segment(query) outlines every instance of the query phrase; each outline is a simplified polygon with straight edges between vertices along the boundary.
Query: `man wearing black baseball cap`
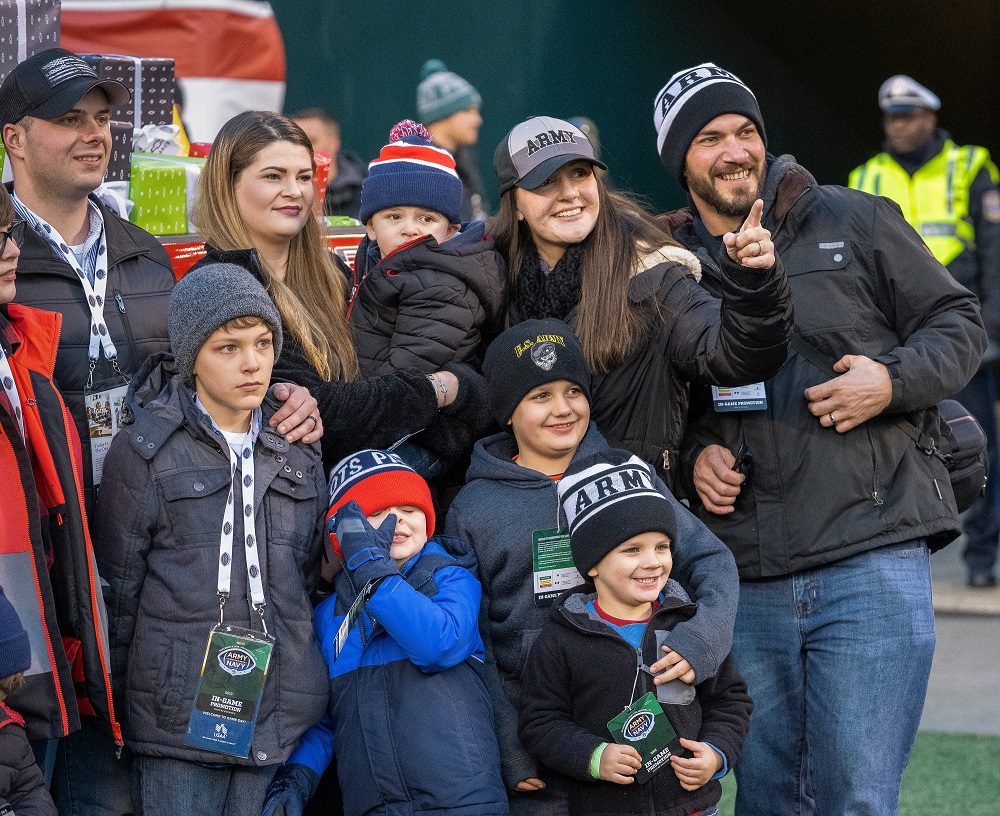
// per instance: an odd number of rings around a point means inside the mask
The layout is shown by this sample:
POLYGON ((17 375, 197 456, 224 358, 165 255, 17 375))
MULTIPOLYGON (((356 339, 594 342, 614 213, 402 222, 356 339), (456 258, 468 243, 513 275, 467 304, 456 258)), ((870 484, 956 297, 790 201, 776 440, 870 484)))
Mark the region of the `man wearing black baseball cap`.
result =
POLYGON ((818 182, 789 155, 768 154, 760 107, 751 89, 731 72, 708 62, 676 73, 655 98, 654 119, 661 162, 689 192, 689 206, 664 217, 677 240, 703 258, 701 285, 719 294, 720 273, 708 259, 726 231, 740 224, 758 197, 764 201, 763 218, 791 285, 795 330, 789 356, 778 373, 764 384, 767 406, 757 410, 698 399, 681 457, 699 518, 734 552, 741 583, 732 651, 756 704, 747 741, 736 768, 738 816, 783 816, 801 813, 896 814, 900 783, 920 719, 934 647, 928 552, 955 537, 961 528, 945 465, 920 449, 891 419, 902 414, 920 421, 925 410, 958 391, 976 370, 987 341, 976 300, 930 254, 893 204, 882 198, 818 182))
MULTIPOLYGON (((18 217, 27 222, 17 272, 19 303, 63 313, 54 373, 82 440, 87 506, 91 507, 95 481, 84 395, 116 394, 149 353, 167 351, 167 305, 175 279, 166 252, 154 237, 108 210, 92 193, 102 183, 111 154, 110 107, 129 101, 131 92, 120 82, 101 79, 90 65, 73 53, 56 47, 37 54, 17 65, 0 86, 0 127, 14 179, 12 195, 18 217)), ((75 700, 65 700, 66 716, 45 722, 27 722, 27 729, 48 776, 55 761, 54 796, 62 812, 107 816, 132 812, 127 763, 115 761, 115 747, 107 727, 78 709, 75 700)), ((57 606, 71 604, 73 584, 86 576, 56 580, 69 570, 71 560, 87 564, 87 558, 72 559, 55 552, 63 567, 52 572, 57 606)), ((94 666, 83 643, 84 665, 94 666)), ((71 610, 70 620, 82 614, 71 610)))
MULTIPOLYGON (((101 79, 89 64, 68 50, 53 47, 18 64, 0 86, 0 120, 3 141, 14 178, 11 193, 18 217, 27 222, 17 270, 17 302, 63 314, 54 374, 82 439, 83 465, 87 509, 92 508, 94 488, 100 482, 100 468, 93 465, 86 398, 113 405, 148 355, 169 350, 167 323, 169 296, 176 280, 167 254, 157 239, 105 207, 93 193, 102 184, 111 154, 110 107, 127 102, 131 93, 121 82, 101 79)), ((132 812, 126 763, 116 761, 112 739, 96 727, 96 718, 81 715, 74 700, 65 700, 65 715, 57 721, 28 725, 46 772, 52 772, 52 747, 58 739, 54 791, 60 811, 85 816, 114 816, 132 812)), ((285 404, 274 418, 288 426, 287 440, 318 441, 323 427, 309 419, 317 404, 304 387, 281 383, 273 388, 288 392, 285 404)), ((61 607, 69 605, 74 577, 65 562, 51 573, 66 580, 53 588, 61 607)), ((82 613, 71 610, 68 617, 75 623, 82 613)))

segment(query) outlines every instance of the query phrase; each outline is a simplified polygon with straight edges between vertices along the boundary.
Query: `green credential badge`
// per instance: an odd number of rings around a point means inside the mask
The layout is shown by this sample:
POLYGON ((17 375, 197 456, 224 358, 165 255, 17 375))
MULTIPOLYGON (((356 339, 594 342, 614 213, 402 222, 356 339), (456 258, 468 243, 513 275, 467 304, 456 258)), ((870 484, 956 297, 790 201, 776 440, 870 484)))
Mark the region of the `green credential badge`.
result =
POLYGON ((634 702, 607 724, 608 728, 617 743, 634 747, 641 757, 642 764, 634 777, 637 783, 643 783, 649 780, 654 774, 667 765, 672 754, 680 751, 679 741, 674 746, 674 752, 669 746, 677 740, 677 735, 652 691, 634 702))
POLYGON ((216 625, 211 631, 205 655, 199 686, 191 715, 185 745, 244 758, 249 754, 256 719, 274 643, 269 635, 229 625, 216 625))

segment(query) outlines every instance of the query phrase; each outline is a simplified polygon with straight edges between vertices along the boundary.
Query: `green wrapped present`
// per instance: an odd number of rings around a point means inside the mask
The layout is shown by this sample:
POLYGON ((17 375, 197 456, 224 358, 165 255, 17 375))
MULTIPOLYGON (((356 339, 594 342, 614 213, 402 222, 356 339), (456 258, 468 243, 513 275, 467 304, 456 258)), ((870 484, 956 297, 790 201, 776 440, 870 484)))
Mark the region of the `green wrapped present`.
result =
POLYGON ((197 231, 190 219, 201 171, 206 159, 137 152, 132 155, 129 188, 129 197, 134 204, 129 216, 132 222, 154 235, 167 235, 191 233, 197 231))

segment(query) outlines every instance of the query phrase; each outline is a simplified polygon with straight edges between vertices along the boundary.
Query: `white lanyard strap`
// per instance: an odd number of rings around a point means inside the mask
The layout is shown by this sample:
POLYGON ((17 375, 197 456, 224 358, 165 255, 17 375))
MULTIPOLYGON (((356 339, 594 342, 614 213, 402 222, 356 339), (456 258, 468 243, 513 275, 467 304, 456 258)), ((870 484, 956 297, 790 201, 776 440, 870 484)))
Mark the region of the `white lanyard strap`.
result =
POLYGON ((42 236, 76 273, 83 287, 92 320, 88 356, 92 373, 95 367, 102 347, 106 357, 121 375, 116 362, 117 351, 109 332, 103 314, 106 297, 108 264, 106 238, 103 223, 98 240, 99 244, 95 262, 95 278, 93 286, 71 250, 58 231, 18 200, 15 193, 12 197, 19 206, 19 213, 23 215, 35 232, 42 236))
POLYGON ((254 507, 254 446, 262 425, 262 416, 258 407, 251 418, 250 427, 241 444, 241 454, 239 458, 228 443, 224 445, 229 454, 231 467, 230 487, 220 537, 220 553, 217 588, 220 599, 220 623, 222 619, 222 612, 231 590, 231 575, 234 540, 235 493, 233 483, 238 470, 241 474, 241 510, 243 516, 244 545, 250 593, 250 605, 259 615, 266 634, 263 611, 266 602, 260 568, 257 543, 254 507))
POLYGON ((18 423, 21 436, 24 440, 25 435, 23 415, 21 403, 11 367, 8 359, 2 347, 0 347, 0 381, 13 408, 15 417, 18 423))

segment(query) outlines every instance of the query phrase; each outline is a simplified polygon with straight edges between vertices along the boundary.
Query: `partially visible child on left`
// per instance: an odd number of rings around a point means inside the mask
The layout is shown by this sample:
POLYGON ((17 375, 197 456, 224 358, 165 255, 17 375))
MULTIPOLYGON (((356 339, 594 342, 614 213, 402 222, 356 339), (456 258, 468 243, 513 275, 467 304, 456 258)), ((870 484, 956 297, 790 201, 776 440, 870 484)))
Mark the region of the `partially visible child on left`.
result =
POLYGON ((0 813, 12 812, 4 808, 8 806, 16 816, 56 816, 56 808, 45 785, 44 779, 24 730, 24 720, 17 713, 6 706, 3 701, 22 684, 24 674, 31 666, 31 653, 28 636, 15 609, 0 586, 0 813))
POLYGON ((344 567, 335 578, 335 593, 315 609, 316 634, 329 669, 330 703, 325 717, 306 733, 276 777, 265 803, 264 816, 281 812, 297 815, 314 793, 335 752, 345 815, 448 812, 454 816, 505 816, 508 811, 489 696, 481 676, 485 650, 477 627, 481 592, 471 547, 461 539, 434 536, 435 515, 428 484, 395 453, 366 449, 341 461, 331 472, 328 556, 343 560, 344 567))

